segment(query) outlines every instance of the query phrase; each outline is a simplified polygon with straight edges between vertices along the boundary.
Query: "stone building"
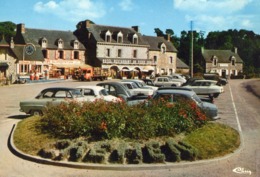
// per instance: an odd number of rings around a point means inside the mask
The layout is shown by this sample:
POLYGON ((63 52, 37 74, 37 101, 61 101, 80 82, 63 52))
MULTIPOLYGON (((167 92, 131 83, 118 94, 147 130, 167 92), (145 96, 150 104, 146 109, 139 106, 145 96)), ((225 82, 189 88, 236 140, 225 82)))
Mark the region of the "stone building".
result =
POLYGON ((234 49, 234 51, 230 50, 207 50, 203 48, 201 49, 203 60, 204 58, 205 64, 205 72, 208 73, 218 73, 220 76, 225 77, 229 77, 232 75, 236 76, 243 71, 243 62, 237 52, 237 48, 234 49))
POLYGON ((80 43, 75 35, 70 31, 47 30, 26 28, 24 24, 17 24, 16 36, 14 38, 14 46, 12 50, 15 54, 17 58, 17 74, 21 75, 36 74, 44 75, 48 74, 48 76, 53 77, 62 77, 70 75, 76 70, 80 67, 88 67, 85 64, 85 47, 80 43))
POLYGON ((177 62, 177 50, 172 43, 169 36, 168 35, 166 40, 164 37, 147 36, 143 36, 143 39, 148 42, 149 46, 150 44, 149 53, 149 59, 152 60, 153 65, 155 73, 156 74, 162 74, 171 75, 171 74, 176 72, 177 62))
POLYGON ((130 28, 110 26, 101 25, 93 24, 88 20, 77 23, 78 28, 74 34, 78 37, 81 42, 85 44, 86 49, 87 53, 87 63, 93 66, 97 67, 101 67, 102 69, 107 71, 109 76, 114 77, 141 77, 142 73, 147 71, 147 67, 153 70, 152 65, 154 64, 152 59, 148 57, 149 44, 144 40, 142 35, 140 34, 138 26, 135 26, 130 28))

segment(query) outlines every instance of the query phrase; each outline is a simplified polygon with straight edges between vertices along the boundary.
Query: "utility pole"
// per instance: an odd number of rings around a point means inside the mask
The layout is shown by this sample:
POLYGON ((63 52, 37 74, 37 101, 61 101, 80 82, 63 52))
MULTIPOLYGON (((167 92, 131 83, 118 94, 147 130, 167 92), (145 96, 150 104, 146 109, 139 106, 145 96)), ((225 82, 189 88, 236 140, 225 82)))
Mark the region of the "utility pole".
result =
POLYGON ((193 77, 193 22, 192 20, 190 26, 191 24, 191 39, 190 54, 190 75, 192 79, 193 77))

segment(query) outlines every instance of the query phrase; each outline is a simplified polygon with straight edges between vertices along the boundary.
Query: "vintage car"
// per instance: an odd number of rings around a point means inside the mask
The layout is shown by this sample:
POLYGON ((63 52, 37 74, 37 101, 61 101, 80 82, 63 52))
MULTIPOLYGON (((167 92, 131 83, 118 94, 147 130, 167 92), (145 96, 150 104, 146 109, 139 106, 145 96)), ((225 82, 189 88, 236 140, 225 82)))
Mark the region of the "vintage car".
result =
POLYGON ((148 96, 146 95, 132 95, 129 89, 122 84, 124 83, 112 81, 107 81, 109 82, 102 82, 97 84, 97 86, 101 86, 106 89, 106 90, 109 94, 117 97, 122 99, 128 103, 129 104, 134 104, 133 102, 136 100, 143 100, 148 98, 148 96))
POLYGON ((206 116, 212 120, 214 120, 219 119, 217 106, 211 103, 207 102, 203 102, 194 91, 186 89, 174 89, 168 88, 170 89, 163 89, 159 90, 154 94, 153 99, 158 99, 167 97, 171 99, 166 99, 170 102, 176 102, 181 99, 190 100, 196 103, 196 105, 202 109, 205 112, 206 116))
POLYGON ((155 91, 159 88, 153 85, 147 85, 143 80, 135 79, 125 79, 121 81, 124 82, 132 82, 136 83, 136 85, 140 88, 149 89, 153 89, 151 90, 155 91))
POLYGON ((174 80, 169 77, 165 76, 161 77, 156 77, 154 81, 155 86, 159 87, 163 87, 167 86, 165 87, 172 86, 180 86, 182 85, 182 81, 180 80, 176 80, 176 79, 174 80))
POLYGON ((98 99, 100 99, 110 102, 115 102, 120 101, 122 100, 116 97, 117 96, 109 95, 109 94, 103 87, 99 86, 78 86, 77 89, 79 89, 82 94, 85 97, 86 101, 94 101, 98 99))
POLYGON ((224 90, 223 86, 216 85, 217 83, 217 81, 209 80, 195 80, 189 85, 182 86, 185 88, 189 88, 193 90, 197 95, 209 95, 211 97, 217 98, 219 95, 220 94, 224 92, 224 90))
POLYGON ((127 81, 129 82, 125 81, 120 82, 126 87, 128 88, 132 95, 153 95, 154 92, 153 89, 138 87, 138 86, 135 82, 127 81))
POLYGON ((53 88, 47 88, 41 91, 35 98, 31 100, 21 101, 20 104, 20 110, 21 112, 25 112, 26 114, 35 115, 42 115, 43 113, 43 111, 48 103, 53 104, 59 104, 62 102, 66 102, 74 100, 79 101, 85 101, 85 99, 78 89, 73 88, 59 87, 55 87, 53 88))

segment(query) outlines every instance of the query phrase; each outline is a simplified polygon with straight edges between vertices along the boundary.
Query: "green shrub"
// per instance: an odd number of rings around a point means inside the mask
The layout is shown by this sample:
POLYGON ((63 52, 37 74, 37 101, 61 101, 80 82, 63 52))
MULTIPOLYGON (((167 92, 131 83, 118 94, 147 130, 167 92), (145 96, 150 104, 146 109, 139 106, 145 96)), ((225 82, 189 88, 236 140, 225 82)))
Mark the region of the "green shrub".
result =
POLYGON ((195 103, 181 101, 174 104, 170 104, 164 101, 158 100, 152 100, 132 106, 127 105, 125 102, 106 102, 102 100, 96 100, 98 101, 79 103, 74 101, 57 105, 48 105, 41 120, 41 128, 43 131, 47 131, 51 133, 56 137, 68 138, 70 139, 82 136, 89 137, 95 140, 118 138, 147 139, 160 136, 173 136, 182 132, 189 132, 200 127, 206 123, 207 119, 205 115, 195 103))
POLYGON ((128 164, 141 164, 143 160, 143 157, 141 145, 138 143, 134 143, 132 146, 132 148, 127 148, 125 152, 125 154, 127 161, 128 164))
POLYGON ((165 155, 161 153, 161 149, 159 143, 155 141, 153 141, 146 143, 146 144, 144 148, 144 161, 148 163, 161 163, 165 161, 165 155))

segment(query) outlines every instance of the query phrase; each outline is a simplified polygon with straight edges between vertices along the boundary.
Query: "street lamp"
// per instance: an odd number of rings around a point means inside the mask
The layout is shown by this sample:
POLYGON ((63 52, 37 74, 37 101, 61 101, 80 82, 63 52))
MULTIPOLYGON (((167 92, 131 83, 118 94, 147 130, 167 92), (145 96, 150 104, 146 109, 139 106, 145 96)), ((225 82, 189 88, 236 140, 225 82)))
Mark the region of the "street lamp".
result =
POLYGON ((35 46, 33 46, 35 45, 31 43, 27 43, 23 48, 23 75, 24 73, 25 66, 24 65, 25 53, 28 55, 32 55, 36 50, 35 46))

